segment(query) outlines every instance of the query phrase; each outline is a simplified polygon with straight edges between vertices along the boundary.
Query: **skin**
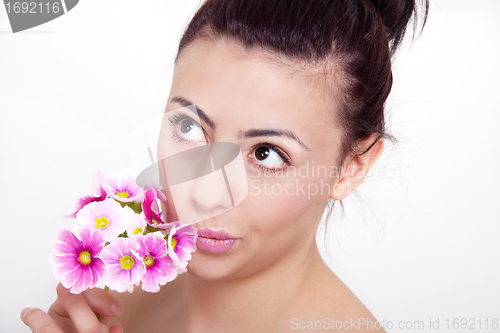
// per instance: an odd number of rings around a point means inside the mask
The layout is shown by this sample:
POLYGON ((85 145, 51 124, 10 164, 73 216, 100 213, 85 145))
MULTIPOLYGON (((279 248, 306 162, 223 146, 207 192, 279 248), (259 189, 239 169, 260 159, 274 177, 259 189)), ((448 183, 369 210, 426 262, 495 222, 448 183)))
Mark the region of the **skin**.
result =
MULTIPOLYGON (((200 121, 208 140, 232 142, 240 146, 248 176, 249 194, 238 206, 194 226, 222 230, 239 239, 229 251, 215 254, 198 248, 188 265, 188 273, 167 284, 156 294, 146 293, 138 288, 131 294, 107 293, 91 289, 80 295, 70 295, 62 286, 58 287, 58 298, 47 314, 38 309, 29 309, 20 317, 35 332, 41 332, 39 323, 63 327, 65 332, 73 332, 89 321, 97 333, 101 330, 91 311, 110 317, 107 325, 120 322, 128 333, 156 331, 177 332, 280 332, 292 331, 292 317, 305 322, 333 318, 337 321, 349 321, 364 318, 376 322, 372 314, 321 260, 315 241, 316 230, 328 199, 342 200, 362 182, 382 151, 383 140, 379 140, 362 156, 348 156, 343 163, 337 160, 340 144, 341 132, 332 114, 336 103, 326 96, 319 81, 311 80, 311 68, 279 61, 265 50, 246 50, 237 42, 227 39, 197 39, 184 49, 176 65, 166 112, 182 107, 171 99, 179 96, 190 101, 205 112, 216 126, 213 130, 207 123, 200 121), (303 177, 292 175, 291 168, 310 167, 314 161, 314 167, 344 165, 340 173, 303 177), (292 160, 289 166, 272 152, 267 162, 256 159, 255 147, 264 142, 278 146, 292 160), (293 132, 301 142, 282 136, 243 138, 237 134, 251 129, 279 129, 293 132), (327 184, 319 194, 303 193, 297 189, 327 184), (289 195, 268 193, 272 185, 276 189, 288 189, 289 195), (262 165, 279 170, 283 176, 261 169, 262 165), (114 302, 116 313, 110 312, 114 302), (114 317, 123 309, 121 316, 114 317)), ((374 142, 374 136, 358 144, 362 152, 374 142)), ((121 326, 113 325, 110 332, 121 332, 121 326)), ((363 332, 373 331, 360 326, 356 331, 363 332)))

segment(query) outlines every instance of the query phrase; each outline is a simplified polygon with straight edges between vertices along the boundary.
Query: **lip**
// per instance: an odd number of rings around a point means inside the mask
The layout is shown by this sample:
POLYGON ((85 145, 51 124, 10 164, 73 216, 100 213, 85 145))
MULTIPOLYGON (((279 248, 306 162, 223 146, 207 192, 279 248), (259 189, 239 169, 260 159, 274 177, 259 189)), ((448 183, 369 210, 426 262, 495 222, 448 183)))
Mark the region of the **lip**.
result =
POLYGON ((197 231, 198 237, 197 242, 197 246, 209 252, 218 253, 226 252, 232 248, 237 240, 238 239, 223 231, 216 231, 209 229, 198 229, 197 231))

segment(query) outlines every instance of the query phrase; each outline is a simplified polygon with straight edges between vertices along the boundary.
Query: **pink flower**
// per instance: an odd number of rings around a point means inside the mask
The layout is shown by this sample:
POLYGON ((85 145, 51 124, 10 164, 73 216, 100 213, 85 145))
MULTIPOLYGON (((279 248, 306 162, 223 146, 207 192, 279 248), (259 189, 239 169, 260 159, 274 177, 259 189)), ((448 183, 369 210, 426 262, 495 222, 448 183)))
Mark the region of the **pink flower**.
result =
POLYGON ((142 205, 142 209, 146 220, 148 224, 154 227, 161 228, 161 225, 165 224, 162 219, 161 214, 157 200, 157 196, 158 192, 154 189, 145 189, 142 205))
POLYGON ((105 178, 102 185, 105 190, 110 197, 121 202, 130 202, 134 201, 139 202, 142 200, 142 195, 143 191, 141 187, 137 186, 136 181, 135 182, 136 177, 135 172, 131 169, 124 169, 122 170, 108 173, 105 178))
POLYGON ((171 258, 166 255, 166 242, 161 232, 149 233, 151 234, 137 236, 136 239, 139 243, 138 255, 142 258, 146 268, 146 272, 142 277, 142 289, 148 292, 157 292, 160 290, 160 286, 175 279, 177 275, 176 268, 171 258))
POLYGON ((129 216, 119 203, 109 197, 108 199, 100 202, 93 202, 88 204, 77 213, 77 222, 82 225, 90 225, 97 229, 101 234, 106 242, 111 241, 126 230, 129 220, 129 216))
POLYGON ((75 218, 79 210, 86 206, 88 204, 92 202, 96 202, 105 200, 107 196, 106 191, 102 187, 102 183, 104 179, 103 173, 99 169, 96 173, 96 178, 92 180, 91 187, 91 195, 82 197, 78 199, 75 205, 76 210, 73 214, 64 216, 67 218, 75 218))
POLYGON ((106 265, 106 273, 103 278, 103 282, 112 290, 116 290, 118 292, 123 292, 127 290, 132 293, 134 285, 139 285, 140 280, 146 269, 144 264, 136 252, 139 250, 139 243, 133 238, 125 238, 121 237, 114 240, 102 250, 100 257, 106 265))
POLYGON ((129 216, 129 221, 127 229, 126 228, 127 233, 127 237, 133 237, 140 234, 143 234, 147 225, 147 223, 143 216, 134 212, 130 207, 126 206, 125 205, 124 209, 129 216))
POLYGON ((105 266, 103 261, 96 256, 103 250, 104 242, 102 236, 94 229, 88 226, 77 228, 76 237, 69 229, 65 228, 59 231, 52 246, 52 253, 50 257, 50 261, 53 267, 53 272, 65 288, 70 289, 71 293, 78 294, 89 288, 93 288, 99 279, 105 273, 105 266))
POLYGON ((195 228, 189 225, 183 226, 179 220, 178 222, 173 222, 170 230, 163 233, 168 232, 167 247, 167 253, 174 263, 179 274, 183 273, 187 271, 186 267, 188 262, 191 258, 191 254, 196 250, 196 246, 197 232, 195 228))
POLYGON ((154 186, 149 186, 144 188, 145 191, 150 189, 154 190, 156 194, 156 198, 160 200, 161 202, 165 203, 167 202, 167 198, 165 194, 161 191, 161 186, 157 185, 152 185, 154 186))

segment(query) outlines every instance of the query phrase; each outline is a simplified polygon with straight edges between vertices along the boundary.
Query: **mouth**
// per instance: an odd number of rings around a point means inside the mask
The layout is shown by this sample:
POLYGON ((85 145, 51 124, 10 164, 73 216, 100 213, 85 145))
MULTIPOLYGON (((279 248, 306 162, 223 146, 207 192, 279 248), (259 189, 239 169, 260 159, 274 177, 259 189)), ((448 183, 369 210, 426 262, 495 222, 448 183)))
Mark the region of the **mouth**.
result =
POLYGON ((225 252, 229 250, 233 247, 237 240, 238 239, 223 231, 216 231, 209 229, 198 229, 197 232, 198 232, 197 247, 201 248, 209 252, 216 253, 220 253, 225 252))

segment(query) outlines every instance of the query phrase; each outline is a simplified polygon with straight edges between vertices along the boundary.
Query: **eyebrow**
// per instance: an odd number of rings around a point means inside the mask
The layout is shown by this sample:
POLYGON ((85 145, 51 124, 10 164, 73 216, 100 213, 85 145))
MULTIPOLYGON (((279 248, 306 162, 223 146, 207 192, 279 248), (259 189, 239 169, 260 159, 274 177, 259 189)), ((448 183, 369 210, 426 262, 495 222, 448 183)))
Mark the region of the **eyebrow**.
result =
POLYGON ((204 111, 200 109, 193 103, 186 99, 182 97, 173 97, 170 102, 176 102, 180 104, 184 107, 187 107, 191 105, 195 107, 199 117, 202 120, 213 130, 215 131, 216 127, 217 127, 216 123, 212 121, 204 111))
POLYGON ((272 129, 251 129, 244 132, 239 131, 238 138, 244 138, 267 137, 283 137, 295 140, 302 147, 306 150, 310 150, 294 133, 288 130, 272 129))
MULTIPOLYGON (((239 139, 244 138, 267 137, 283 137, 291 139, 295 141, 303 148, 308 151, 310 150, 292 131, 279 129, 251 129, 244 132, 239 131, 238 136, 239 139)), ((176 102, 180 104, 184 107, 192 105, 196 108, 199 118, 203 120, 211 129, 215 131, 217 124, 209 118, 207 114, 202 110, 195 106, 195 104, 183 97, 176 96, 171 99, 171 102, 176 102)))

